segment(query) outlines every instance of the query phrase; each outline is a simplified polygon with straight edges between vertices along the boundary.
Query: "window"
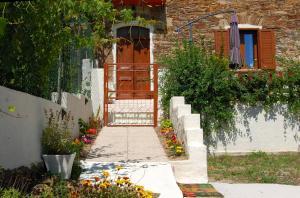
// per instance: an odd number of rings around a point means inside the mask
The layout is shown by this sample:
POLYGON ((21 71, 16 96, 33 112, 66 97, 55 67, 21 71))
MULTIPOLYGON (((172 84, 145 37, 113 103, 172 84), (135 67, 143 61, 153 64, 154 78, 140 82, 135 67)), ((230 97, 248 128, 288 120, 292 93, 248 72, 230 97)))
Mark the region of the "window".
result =
MULTIPOLYGON (((276 70, 275 55, 275 36, 274 31, 265 29, 240 29, 240 37, 241 43, 240 47, 242 60, 242 69, 270 69, 276 70)), ((230 55, 230 39, 229 30, 221 30, 215 32, 215 49, 217 54, 222 55, 229 57, 230 55)))

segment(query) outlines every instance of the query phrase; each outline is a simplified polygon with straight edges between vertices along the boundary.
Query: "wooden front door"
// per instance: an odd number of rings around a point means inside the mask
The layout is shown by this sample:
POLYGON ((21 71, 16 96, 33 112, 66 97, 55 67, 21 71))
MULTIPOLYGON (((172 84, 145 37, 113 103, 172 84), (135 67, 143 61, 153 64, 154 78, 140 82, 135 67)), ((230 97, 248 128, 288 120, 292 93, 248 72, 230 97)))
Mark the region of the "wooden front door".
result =
POLYGON ((133 26, 127 27, 119 28, 117 32, 117 36, 120 40, 117 45, 117 99, 146 99, 147 97, 146 91, 150 91, 150 43, 149 30, 145 28, 141 27, 133 26))

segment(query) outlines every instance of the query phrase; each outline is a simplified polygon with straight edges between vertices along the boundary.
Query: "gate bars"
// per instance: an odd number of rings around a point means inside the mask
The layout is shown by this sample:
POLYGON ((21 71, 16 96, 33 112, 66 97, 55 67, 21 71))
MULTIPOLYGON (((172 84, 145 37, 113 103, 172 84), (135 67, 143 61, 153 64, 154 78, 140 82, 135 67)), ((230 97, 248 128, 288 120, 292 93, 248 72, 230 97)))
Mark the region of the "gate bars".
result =
POLYGON ((140 63, 117 63, 115 64, 105 64, 104 67, 104 122, 105 126, 150 126, 157 127, 158 111, 158 64, 140 63), (134 86, 129 89, 121 88, 120 76, 122 76, 122 72, 126 72, 126 75, 132 76, 131 80, 126 79, 132 83, 139 82, 134 78, 137 78, 139 73, 144 72, 144 74, 149 72, 149 78, 144 78, 145 83, 149 83, 149 87, 143 90, 134 88, 134 86), (125 71, 122 67, 127 69, 125 71), (127 95, 129 97, 123 97, 127 95))

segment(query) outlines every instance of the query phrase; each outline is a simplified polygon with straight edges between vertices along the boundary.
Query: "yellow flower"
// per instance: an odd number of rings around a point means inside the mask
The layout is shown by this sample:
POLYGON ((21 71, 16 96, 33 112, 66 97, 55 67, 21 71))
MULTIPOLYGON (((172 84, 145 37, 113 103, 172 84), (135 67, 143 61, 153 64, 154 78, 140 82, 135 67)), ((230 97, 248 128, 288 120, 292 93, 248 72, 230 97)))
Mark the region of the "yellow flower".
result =
POLYGON ((88 186, 92 185, 92 182, 89 180, 82 180, 80 183, 83 185, 88 186))
POLYGON ((177 146, 176 149, 183 149, 183 147, 181 146, 177 146))
POLYGON ((110 174, 108 171, 104 171, 103 170, 102 175, 107 178, 108 176, 109 178, 110 174))
POLYGON ((125 182, 125 180, 123 179, 118 179, 114 182, 118 185, 123 185, 125 182))
POLYGON ((116 165, 116 168, 118 171, 122 169, 123 169, 123 167, 118 165, 117 167, 116 165))
POLYGON ((144 189, 144 187, 142 186, 137 186, 139 185, 135 186, 138 192, 139 191, 143 191, 144 189))
POLYGON ((100 188, 102 188, 106 189, 107 187, 105 183, 101 183, 100 186, 100 188))
POLYGON ((177 148, 176 153, 182 153, 183 151, 179 149, 178 150, 177 148))
POLYGON ((107 186, 105 187, 109 187, 113 185, 108 181, 105 181, 104 184, 107 186))

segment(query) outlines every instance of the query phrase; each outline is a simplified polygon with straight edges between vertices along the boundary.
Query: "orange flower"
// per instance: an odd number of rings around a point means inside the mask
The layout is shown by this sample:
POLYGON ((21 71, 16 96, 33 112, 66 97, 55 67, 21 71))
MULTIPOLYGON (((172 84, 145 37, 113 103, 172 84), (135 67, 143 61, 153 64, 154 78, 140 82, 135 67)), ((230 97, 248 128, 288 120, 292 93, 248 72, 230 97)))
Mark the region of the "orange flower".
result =
POLYGON ((79 139, 77 137, 74 141, 75 144, 78 145, 81 143, 79 139))
POLYGON ((93 183, 89 180, 82 180, 80 183, 85 186, 89 186, 93 183))
POLYGON ((96 182, 100 181, 100 177, 96 176, 94 178, 96 182))

